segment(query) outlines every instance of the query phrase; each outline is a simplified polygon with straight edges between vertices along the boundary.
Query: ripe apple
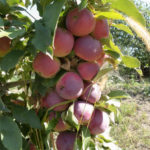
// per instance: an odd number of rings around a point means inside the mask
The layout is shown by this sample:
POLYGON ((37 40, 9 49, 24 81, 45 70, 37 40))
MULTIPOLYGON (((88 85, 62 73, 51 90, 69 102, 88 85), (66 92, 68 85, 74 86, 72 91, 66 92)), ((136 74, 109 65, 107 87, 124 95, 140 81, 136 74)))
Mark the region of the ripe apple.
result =
POLYGON ((68 29, 69 30, 71 31, 73 35, 78 36, 85 36, 92 32, 94 29, 96 22, 94 17, 92 13, 86 8, 85 8, 81 10, 80 10, 77 8, 76 8, 72 10, 68 13, 66 20, 66 25, 68 29))
POLYGON ((96 21, 96 25, 94 30, 92 34, 95 39, 99 40, 103 38, 108 38, 109 36, 109 28, 108 23, 106 19, 102 19, 102 20, 97 19, 96 21))
POLYGON ((92 37, 88 35, 88 36, 81 37, 76 40, 74 46, 74 50, 76 55, 82 59, 90 62, 98 60, 100 58, 102 51, 102 46, 100 42, 92 37))
POLYGON ((81 101, 76 101, 74 105, 74 114, 81 125, 83 125, 88 124, 88 123, 90 120, 94 111, 94 106, 91 104, 84 101, 83 101, 79 100, 81 101))
MULTIPOLYGON (((47 94, 43 99, 42 97, 42 106, 48 108, 49 108, 55 105, 63 102, 66 101, 66 100, 61 97, 54 91, 51 91, 48 93, 47 94)), ((65 110, 68 106, 68 104, 66 104, 58 106, 53 109, 55 111, 61 111, 65 110)))
POLYGON ((60 69, 60 64, 59 60, 54 58, 55 59, 51 59, 51 57, 41 52, 39 53, 38 53, 34 60, 32 65, 35 72, 37 73, 41 76, 45 78, 50 78, 57 74, 57 73, 60 69))
POLYGON ((83 80, 87 80, 90 81, 91 80, 95 77, 99 70, 99 65, 97 63, 91 62, 83 62, 79 64, 77 68, 78 71, 83 80))
POLYGON ((56 142, 57 150, 74 150, 74 146, 76 137, 76 133, 67 131, 63 132, 61 132, 58 136, 56 140, 56 142))
POLYGON ((58 81, 56 85, 56 90, 59 96, 65 99, 70 100, 75 99, 81 96, 81 95, 83 91, 84 85, 82 80, 78 74, 74 72, 68 72, 64 74, 58 81))
POLYGON ((54 41, 54 56, 59 57, 64 57, 68 55, 71 51, 73 47, 74 43, 74 38, 71 32, 63 28, 57 28, 54 41))
POLYGON ((81 98, 82 99, 88 102, 93 104, 98 101, 99 101, 99 100, 101 96, 101 88, 99 84, 95 83, 85 83, 85 87, 82 95, 81 98))
POLYGON ((100 110, 96 109, 94 113, 93 112, 93 116, 90 123, 88 129, 89 127, 90 132, 92 135, 96 135, 102 133, 109 127, 109 123, 110 123, 109 117, 107 113, 100 110))

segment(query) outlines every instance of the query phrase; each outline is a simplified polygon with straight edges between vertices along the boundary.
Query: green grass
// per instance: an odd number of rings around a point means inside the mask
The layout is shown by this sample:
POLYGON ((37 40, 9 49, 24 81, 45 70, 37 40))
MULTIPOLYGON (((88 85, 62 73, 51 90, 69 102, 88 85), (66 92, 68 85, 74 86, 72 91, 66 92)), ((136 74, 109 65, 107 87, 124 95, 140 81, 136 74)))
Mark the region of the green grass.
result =
POLYGON ((134 80, 122 81, 117 81, 111 80, 107 83, 106 87, 106 91, 104 92, 108 93, 111 89, 115 90, 117 89, 125 91, 131 96, 131 99, 123 100, 120 109, 119 108, 120 113, 116 119, 116 124, 113 125, 111 131, 111 138, 112 136, 114 140, 116 140, 119 146, 120 147, 124 150, 150 150, 150 82, 149 80, 145 81, 143 79, 140 83, 134 80))
POLYGON ((123 90, 130 94, 132 96, 137 96, 135 95, 140 94, 144 100, 146 98, 147 100, 147 97, 150 97, 150 80, 146 79, 147 80, 143 79, 139 82, 133 79, 124 80, 120 81, 122 80, 114 80, 110 79, 107 83, 106 85, 106 89, 108 90, 117 89, 123 90))
POLYGON ((148 123, 147 116, 144 112, 140 114, 137 114, 137 104, 134 102, 127 102, 129 103, 124 102, 121 107, 120 110, 120 114, 117 119, 117 123, 114 125, 113 126, 111 132, 111 136, 117 141, 119 146, 124 150, 146 150, 150 149, 150 128, 145 127, 145 126, 143 125, 148 123))

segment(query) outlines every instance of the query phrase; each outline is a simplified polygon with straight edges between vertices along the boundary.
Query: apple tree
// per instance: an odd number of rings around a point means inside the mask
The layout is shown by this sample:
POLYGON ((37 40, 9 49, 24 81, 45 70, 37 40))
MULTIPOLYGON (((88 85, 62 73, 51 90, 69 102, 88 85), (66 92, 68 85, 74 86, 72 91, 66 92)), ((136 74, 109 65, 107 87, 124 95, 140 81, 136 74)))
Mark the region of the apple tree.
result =
MULTIPOLYGON (((118 65, 122 64, 127 67, 133 68, 142 76, 139 59, 130 56, 124 55, 118 46, 114 43, 112 34, 109 29, 112 25, 132 35, 132 29, 141 37, 143 36, 136 31, 140 31, 148 34, 145 27, 145 20, 138 10, 130 0, 84 0, 80 1, 72 0, 0 0, 0 149, 3 150, 67 150, 103 150, 108 149, 113 150, 122 149, 117 146, 115 141, 109 136, 109 132, 113 123, 115 123, 115 117, 117 117, 121 99, 129 97, 129 95, 120 90, 112 91, 107 94, 103 92, 104 86, 110 73, 116 70, 118 65), (27 8, 36 6, 41 18, 37 19, 29 12, 27 8), (113 20, 125 20, 131 27, 122 24, 118 24, 113 20), (25 11, 30 17, 26 16, 25 11), (135 27, 139 26, 139 30, 135 27)), ((148 41, 149 35, 144 41, 149 49, 148 41)))

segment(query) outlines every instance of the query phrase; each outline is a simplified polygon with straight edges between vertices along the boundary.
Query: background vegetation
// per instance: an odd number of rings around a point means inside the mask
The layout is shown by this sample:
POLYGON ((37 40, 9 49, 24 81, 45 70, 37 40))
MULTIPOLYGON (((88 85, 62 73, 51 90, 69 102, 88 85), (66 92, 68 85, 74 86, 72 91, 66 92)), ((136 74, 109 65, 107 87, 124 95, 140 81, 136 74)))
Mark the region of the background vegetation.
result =
MULTIPOLYGON (((150 52, 148 52, 145 45, 140 38, 139 39, 133 31, 134 37, 130 35, 123 31, 120 31, 113 27, 111 30, 115 40, 115 43, 120 46, 124 53, 128 54, 128 55, 137 57, 140 60, 143 73, 143 77, 141 79, 135 70, 128 68, 123 65, 119 65, 119 72, 111 75, 114 77, 110 77, 108 82, 106 86, 106 93, 111 89, 121 89, 125 91, 130 94, 131 98, 122 101, 122 105, 121 106, 119 115, 117 119, 117 123, 112 127, 111 134, 113 138, 117 141, 120 147, 124 150, 150 150, 150 111, 149 109, 150 105, 150 52), (122 38, 124 42, 120 42, 122 38)), ((137 7, 141 12, 145 18, 148 31, 150 31, 150 2, 143 2, 134 0, 134 2, 137 7)))

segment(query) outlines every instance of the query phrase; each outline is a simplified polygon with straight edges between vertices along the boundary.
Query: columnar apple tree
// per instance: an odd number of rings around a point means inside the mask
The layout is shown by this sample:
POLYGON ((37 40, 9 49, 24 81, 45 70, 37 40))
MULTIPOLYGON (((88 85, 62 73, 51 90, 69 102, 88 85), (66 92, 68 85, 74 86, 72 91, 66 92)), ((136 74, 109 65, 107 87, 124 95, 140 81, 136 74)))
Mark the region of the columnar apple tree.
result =
POLYGON ((117 66, 121 63, 130 68, 135 68, 138 73, 142 74, 140 68, 140 62, 134 57, 124 55, 117 45, 113 42, 113 38, 110 32, 111 25, 132 35, 132 29, 122 24, 115 24, 114 20, 121 20, 125 21, 129 18, 140 26, 145 27, 145 21, 132 2, 128 0, 84 0, 80 1, 72 0, 12 0, 0 0, 0 150, 48 150, 52 149, 65 150, 95 150, 110 149, 115 150, 120 149, 109 135, 110 128, 118 114, 118 108, 120 105, 120 99, 130 97, 121 90, 112 91, 107 94, 103 92, 107 78, 113 71, 117 70, 117 66), (27 8, 36 6, 41 18, 37 19, 29 12, 27 8))

